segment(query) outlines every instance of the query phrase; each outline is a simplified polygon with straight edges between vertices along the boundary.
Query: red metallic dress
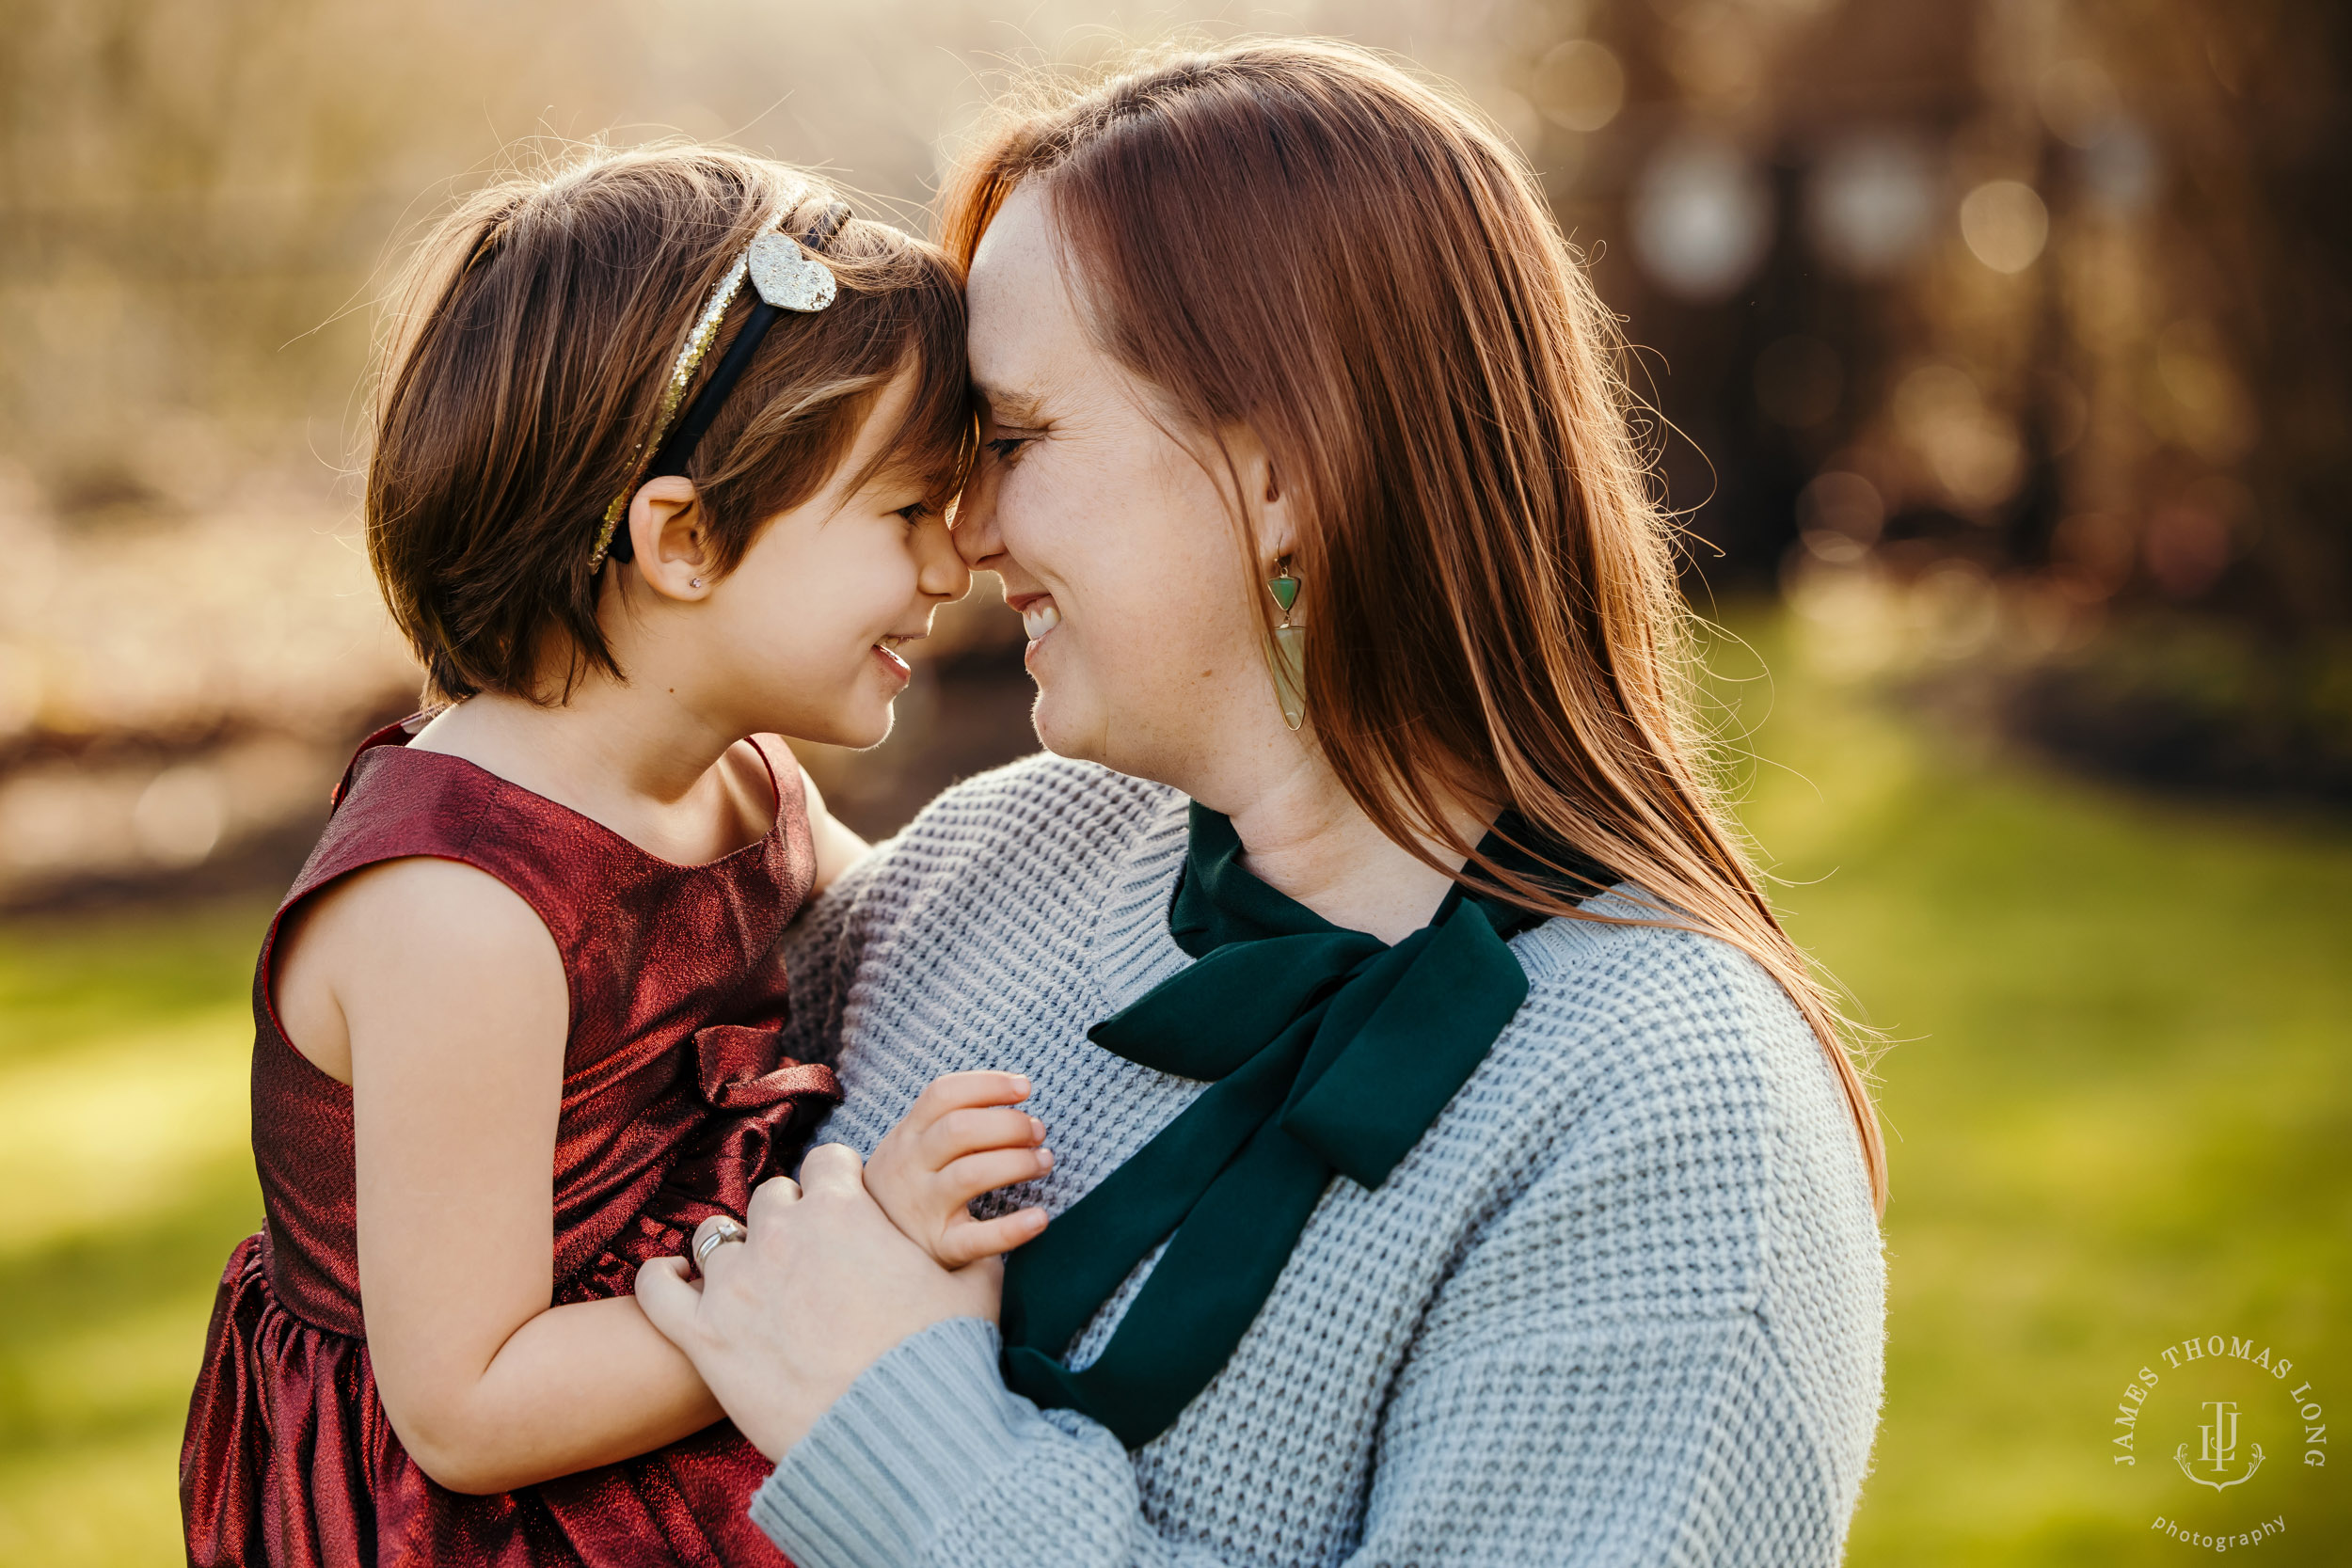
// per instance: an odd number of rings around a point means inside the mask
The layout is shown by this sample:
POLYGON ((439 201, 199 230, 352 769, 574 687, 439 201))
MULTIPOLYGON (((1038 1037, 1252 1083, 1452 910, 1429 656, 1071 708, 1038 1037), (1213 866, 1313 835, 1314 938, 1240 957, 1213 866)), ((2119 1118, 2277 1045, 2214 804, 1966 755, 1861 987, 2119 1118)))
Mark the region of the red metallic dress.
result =
POLYGON ((256 970, 252 1132, 267 1227, 233 1251, 219 1289, 183 1449, 180 1490, 191 1563, 310 1568, 522 1565, 784 1564, 744 1510, 770 1465, 728 1422, 648 1455, 499 1496, 472 1497, 442 1489, 415 1465, 388 1421, 371 1371, 358 1277, 352 1103, 348 1087, 319 1070, 285 1040, 269 994, 271 947, 288 911, 338 878, 372 863, 416 855, 459 861, 494 876, 532 906, 556 942, 568 980, 570 1016, 553 1176, 555 1305, 628 1295, 643 1260, 684 1252, 694 1226, 717 1211, 741 1217, 753 1186, 787 1166, 838 1090, 830 1069, 778 1057, 787 983, 770 953, 813 880, 814 856, 797 768, 768 758, 779 802, 774 825, 761 841, 703 866, 666 863, 594 821, 451 755, 407 749, 410 721, 370 736, 344 777, 325 833, 274 919, 256 970))

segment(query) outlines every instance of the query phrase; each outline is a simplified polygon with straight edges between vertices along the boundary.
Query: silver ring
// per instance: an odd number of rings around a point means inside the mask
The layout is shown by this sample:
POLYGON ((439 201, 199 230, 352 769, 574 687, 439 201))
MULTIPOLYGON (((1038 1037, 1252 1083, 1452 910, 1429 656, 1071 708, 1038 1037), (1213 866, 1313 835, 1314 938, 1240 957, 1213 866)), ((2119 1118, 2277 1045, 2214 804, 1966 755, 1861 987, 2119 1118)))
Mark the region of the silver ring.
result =
POLYGON ((742 1226, 730 1217, 723 1215, 718 1217, 714 1229, 695 1246, 696 1265, 702 1267, 715 1249, 724 1243, 748 1242, 748 1232, 742 1226))

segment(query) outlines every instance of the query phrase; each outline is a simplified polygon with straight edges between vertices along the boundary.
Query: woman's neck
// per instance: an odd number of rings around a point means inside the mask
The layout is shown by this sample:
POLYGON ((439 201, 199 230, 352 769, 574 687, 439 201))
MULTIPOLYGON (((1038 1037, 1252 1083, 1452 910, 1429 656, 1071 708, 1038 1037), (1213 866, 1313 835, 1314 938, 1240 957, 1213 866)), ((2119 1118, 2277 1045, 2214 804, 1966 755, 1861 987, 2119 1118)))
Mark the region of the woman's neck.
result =
MULTIPOLYGON (((1262 880, 1330 922, 1393 943, 1427 923, 1453 885, 1449 876, 1390 839, 1360 808, 1320 757, 1303 749, 1294 765, 1266 779, 1225 811, 1245 848, 1244 865, 1262 880)), ((1485 832, 1486 817, 1470 808, 1449 808, 1449 825, 1472 843, 1485 832)), ((1425 842, 1440 864, 1452 870, 1464 860, 1435 839, 1425 842)))

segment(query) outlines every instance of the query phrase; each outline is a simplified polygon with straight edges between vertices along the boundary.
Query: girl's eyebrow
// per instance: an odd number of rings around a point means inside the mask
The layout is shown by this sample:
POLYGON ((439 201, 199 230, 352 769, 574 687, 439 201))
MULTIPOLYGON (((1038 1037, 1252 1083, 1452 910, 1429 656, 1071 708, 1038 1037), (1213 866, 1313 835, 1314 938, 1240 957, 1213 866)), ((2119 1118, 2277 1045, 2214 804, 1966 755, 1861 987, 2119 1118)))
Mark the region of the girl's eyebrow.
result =
POLYGON ((860 488, 859 494, 878 494, 909 486, 922 487, 928 496, 946 487, 946 483, 935 467, 912 455, 899 455, 887 460, 874 470, 860 488))

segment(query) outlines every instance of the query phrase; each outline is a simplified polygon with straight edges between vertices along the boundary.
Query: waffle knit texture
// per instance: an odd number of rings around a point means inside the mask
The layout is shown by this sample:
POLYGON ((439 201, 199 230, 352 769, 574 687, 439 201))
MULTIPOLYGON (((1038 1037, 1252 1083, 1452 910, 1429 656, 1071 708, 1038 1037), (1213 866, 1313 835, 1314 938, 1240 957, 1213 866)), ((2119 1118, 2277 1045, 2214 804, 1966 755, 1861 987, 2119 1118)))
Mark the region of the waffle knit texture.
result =
MULTIPOLYGON (((1169 1430, 1135 1453, 1081 1414, 1038 1408, 1003 1386, 993 1325, 960 1319, 912 1336, 865 1372, 758 1490, 751 1514, 802 1568, 1103 1568, 1129 1564, 1818 1564, 1836 1561, 1867 1467, 1883 1380, 1883 1267, 1861 1153, 1833 1071, 1799 1013, 1760 967, 1727 944, 1689 932, 1554 919, 1512 941, 1532 991, 1480 1069, 1378 1189, 1332 1180, 1265 1307, 1223 1370, 1169 1430)), ((1126 1061, 1089 1042, 1085 1030, 1190 962, 1169 935, 1167 915, 1186 847, 1186 801, 1172 790, 1088 764, 1037 756, 954 788, 816 903, 786 940, 795 1011, 783 1050, 836 1066, 846 1099, 818 1135, 868 1152, 934 1075, 983 1067, 1028 1073, 1057 1164, 1043 1180, 1007 1191, 988 1212, 1035 1202, 1060 1213, 1164 1127, 1202 1086, 1126 1061)), ((1154 1260, 1147 1259, 1071 1348, 1073 1366, 1096 1355, 1154 1260)), ((1643 918, 1621 895, 1586 908, 1643 918)))

